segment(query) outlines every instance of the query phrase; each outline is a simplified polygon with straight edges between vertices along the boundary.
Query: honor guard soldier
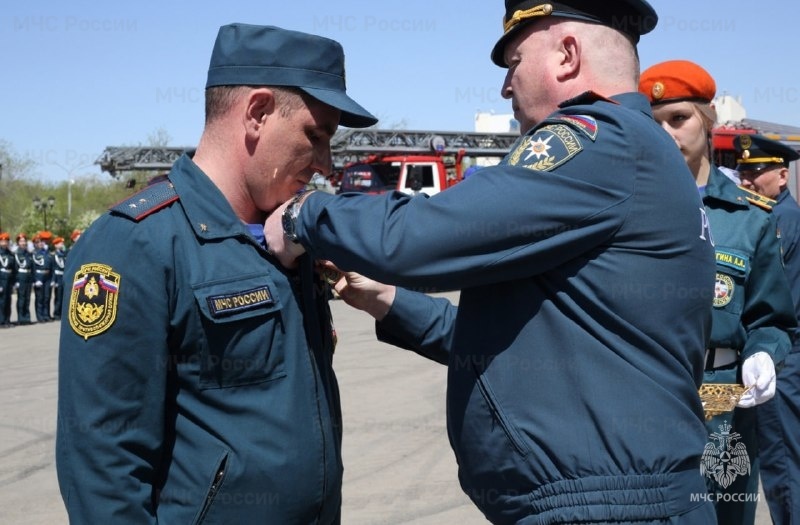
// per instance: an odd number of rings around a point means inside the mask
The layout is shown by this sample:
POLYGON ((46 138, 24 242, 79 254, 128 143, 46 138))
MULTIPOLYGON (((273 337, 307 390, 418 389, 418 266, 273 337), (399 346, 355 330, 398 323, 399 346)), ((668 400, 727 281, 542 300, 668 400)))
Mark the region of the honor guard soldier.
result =
POLYGON ((6 232, 0 232, 0 328, 7 328, 11 326, 11 310, 12 294, 14 283, 15 262, 13 253, 9 250, 10 235, 6 232))
POLYGON ((67 253, 65 246, 64 238, 59 236, 53 240, 53 247, 55 250, 53 254, 53 277, 51 282, 53 293, 53 320, 61 320, 62 302, 64 294, 64 271, 67 253))
MULTIPOLYGON (((800 523, 800 431, 800 335, 795 331, 793 346, 777 373, 776 396, 758 407, 758 421, 761 481, 774 525, 787 525, 800 523)), ((740 176, 742 186, 776 201, 772 209, 778 225, 785 273, 788 279, 797 318, 800 322, 800 207, 788 188, 790 163, 800 157, 795 149, 778 141, 759 135, 746 134, 734 138, 734 144, 738 161, 736 168, 740 176)))
POLYGON ((775 367, 782 362, 790 348, 790 334, 796 325, 793 305, 781 262, 776 223, 772 215, 769 199, 740 188, 712 163, 711 132, 717 117, 712 102, 716 92, 716 84, 710 74, 697 64, 684 60, 672 60, 655 65, 642 72, 639 91, 649 97, 655 118, 670 135, 683 154, 701 194, 716 253, 716 274, 710 339, 707 351, 704 384, 741 384, 750 388, 733 411, 716 415, 707 421, 708 437, 700 467, 706 478, 720 525, 754 524, 758 490, 758 462, 757 411, 754 407, 769 400, 775 393, 775 367))
POLYGON ((270 26, 231 24, 220 28, 213 48, 206 86, 206 123, 194 156, 177 159, 166 179, 149 186, 97 219, 68 253, 64 276, 70 290, 61 325, 56 466, 61 493, 72 523, 187 524, 337 524, 341 522, 342 424, 338 387, 333 368, 333 335, 325 285, 315 273, 309 258, 295 271, 284 271, 268 253, 262 236, 265 217, 303 188, 315 173, 331 172, 330 142, 338 126, 368 127, 378 120, 346 94, 343 47, 331 39, 270 26))
MULTIPOLYGON (((384 309, 367 310, 378 319, 378 337, 448 365, 447 413, 449 438, 456 454, 461 486, 490 521, 497 524, 594 523, 713 523, 714 515, 698 465, 707 436, 698 392, 711 312, 715 254, 703 222, 702 203, 684 161, 673 142, 653 120, 647 99, 637 92, 638 62, 635 42, 656 25, 657 15, 647 2, 636 0, 611 2, 506 0, 503 33, 490 55, 495 64, 508 70, 501 92, 509 100, 524 133, 499 165, 484 167, 464 181, 430 198, 393 193, 382 196, 307 194, 272 213, 265 226, 268 247, 290 268, 301 252, 388 284, 420 289, 461 290, 457 308, 444 299, 390 287, 372 295, 384 309)), ((346 274, 356 288, 365 278, 346 274)))
POLYGON ((33 258, 31 253, 28 248, 28 239, 26 233, 19 233, 16 237, 17 250, 14 252, 15 264, 15 287, 17 294, 17 325, 27 325, 31 324, 30 308, 31 295, 31 291, 33 283, 33 258))
POLYGON ((34 271, 33 276, 34 298, 35 314, 38 322, 48 322, 52 320, 50 303, 52 295, 52 272, 53 262, 48 243, 52 238, 52 234, 47 231, 42 231, 33 238, 34 242, 35 250, 32 255, 34 271))

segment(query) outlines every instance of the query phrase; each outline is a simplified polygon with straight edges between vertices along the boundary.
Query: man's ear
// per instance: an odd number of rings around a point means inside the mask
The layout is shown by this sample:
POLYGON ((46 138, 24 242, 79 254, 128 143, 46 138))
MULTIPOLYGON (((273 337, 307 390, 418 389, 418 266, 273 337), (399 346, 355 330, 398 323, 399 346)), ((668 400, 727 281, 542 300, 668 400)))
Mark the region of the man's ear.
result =
POLYGON ((581 43, 579 39, 572 35, 566 35, 561 40, 559 48, 561 54, 561 58, 557 75, 557 80, 563 80, 575 77, 580 70, 581 54, 581 43))
POLYGON ((257 133, 264 124, 269 116, 275 112, 275 99, 274 92, 268 88, 259 88, 251 91, 248 95, 244 116, 243 116, 245 128, 248 133, 257 133))
POLYGON ((779 171, 779 186, 781 190, 785 189, 787 187, 789 179, 789 169, 783 166, 779 171))

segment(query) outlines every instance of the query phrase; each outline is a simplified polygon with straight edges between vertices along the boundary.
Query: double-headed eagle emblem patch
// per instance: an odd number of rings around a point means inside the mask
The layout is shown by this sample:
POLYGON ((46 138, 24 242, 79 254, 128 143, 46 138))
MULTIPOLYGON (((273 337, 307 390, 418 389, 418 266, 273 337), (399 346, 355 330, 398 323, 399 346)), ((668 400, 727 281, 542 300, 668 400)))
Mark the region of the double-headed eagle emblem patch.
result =
POLYGON ((86 339, 106 331, 113 323, 116 317, 120 278, 119 274, 113 272, 111 267, 100 263, 83 264, 76 273, 73 281, 68 309, 68 318, 73 331, 86 339))

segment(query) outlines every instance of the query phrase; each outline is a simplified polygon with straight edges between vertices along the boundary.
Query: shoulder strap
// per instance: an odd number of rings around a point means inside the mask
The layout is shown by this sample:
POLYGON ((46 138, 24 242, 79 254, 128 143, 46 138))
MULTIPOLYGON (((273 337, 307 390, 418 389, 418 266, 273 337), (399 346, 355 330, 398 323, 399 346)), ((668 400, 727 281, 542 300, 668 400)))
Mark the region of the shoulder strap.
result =
POLYGON ((111 212, 128 217, 136 221, 138 221, 178 200, 179 196, 175 190, 173 184, 167 180, 149 186, 140 191, 128 198, 116 204, 109 208, 111 212))
POLYGON ((739 187, 745 194, 746 199, 752 204, 761 208, 767 211, 772 211, 772 209, 778 202, 758 193, 743 187, 739 185, 739 187))

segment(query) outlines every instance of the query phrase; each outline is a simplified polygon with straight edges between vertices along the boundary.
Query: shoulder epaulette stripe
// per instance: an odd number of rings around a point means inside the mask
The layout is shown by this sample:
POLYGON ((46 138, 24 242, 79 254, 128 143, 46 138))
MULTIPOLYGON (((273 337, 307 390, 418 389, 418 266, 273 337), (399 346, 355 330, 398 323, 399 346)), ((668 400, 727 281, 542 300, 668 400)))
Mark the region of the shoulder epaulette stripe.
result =
POLYGON ((126 216, 138 221, 155 212, 168 206, 175 201, 179 200, 179 196, 170 181, 163 181, 148 187, 144 189, 132 196, 110 207, 110 211, 126 216))
POLYGON ((738 187, 747 194, 745 196, 750 203, 768 211, 771 211, 773 207, 777 204, 777 201, 760 194, 749 189, 741 186, 738 187))
POLYGON ((771 205, 756 198, 748 197, 745 198, 752 204, 763 209, 768 211, 772 211, 772 207, 771 205))

